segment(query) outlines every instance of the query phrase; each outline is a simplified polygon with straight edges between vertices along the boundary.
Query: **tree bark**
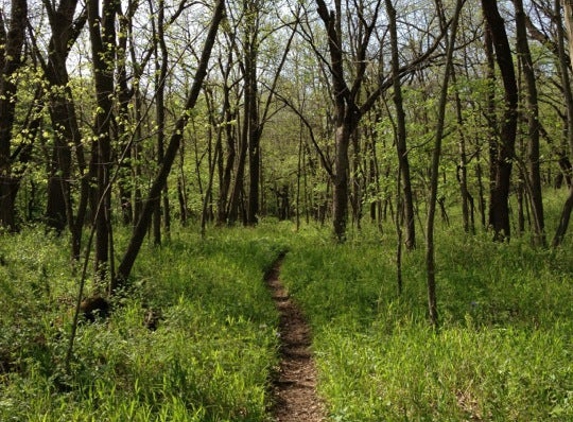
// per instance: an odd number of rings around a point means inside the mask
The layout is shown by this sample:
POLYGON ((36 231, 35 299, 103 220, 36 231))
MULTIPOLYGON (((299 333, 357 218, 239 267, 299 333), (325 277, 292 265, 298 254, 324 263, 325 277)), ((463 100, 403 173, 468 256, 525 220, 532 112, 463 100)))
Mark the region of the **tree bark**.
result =
POLYGON ((224 0, 217 1, 197 71, 182 114, 177 120, 165 153, 164 160, 148 194, 139 219, 134 229, 127 249, 118 268, 117 274, 112 284, 112 292, 124 285, 130 274, 149 226, 154 206, 154 201, 161 193, 164 187, 176 156, 183 137, 184 129, 190 118, 190 111, 195 107, 203 82, 207 73, 207 68, 219 26, 224 17, 225 4, 224 0))
POLYGON ((523 5, 523 0, 513 0, 515 5, 516 17, 517 43, 517 47, 522 66, 527 92, 526 99, 527 105, 526 109, 528 126, 528 149, 526 181, 526 185, 529 195, 533 217, 533 224, 535 240, 536 245, 546 246, 545 228, 542 195, 540 163, 540 131, 538 97, 538 93, 533 61, 527 39, 526 18, 523 5))
POLYGON ((406 232, 404 241, 407 249, 411 250, 416 248, 415 224, 414 205, 410 173, 410 169, 406 138, 407 140, 405 113, 403 105, 402 91, 400 78, 399 61, 397 21, 396 11, 391 0, 385 0, 388 16, 392 50, 392 72, 394 93, 393 98, 396 109, 396 146, 401 173, 403 194, 403 209, 406 232))
MULTIPOLYGON (((563 0, 564 14, 563 19, 565 22, 569 43, 569 62, 567 56, 564 42, 565 36, 562 26, 560 25, 561 19, 561 9, 560 0, 555 0, 555 14, 557 22, 558 38, 559 62, 567 112, 567 128, 566 132, 570 153, 573 153, 573 96, 570 83, 571 83, 569 70, 573 60, 573 0, 563 0)), ((563 206, 556 231, 552 243, 553 248, 561 245, 568 228, 571 213, 573 210, 573 183, 569 188, 568 196, 563 206)))
POLYGON ((115 26, 117 7, 116 0, 104 0, 102 7, 102 16, 99 15, 99 0, 90 0, 88 6, 88 17, 97 105, 98 107, 95 119, 94 135, 95 139, 92 145, 91 173, 95 180, 95 188, 92 193, 92 208, 96 230, 95 266, 97 271, 101 277, 105 277, 106 267, 108 263, 110 243, 109 233, 111 206, 110 170, 111 158, 111 142, 110 131, 113 112, 113 102, 114 82, 113 73, 115 65, 115 26))
POLYGON ((515 145, 517 126, 518 91, 511 50, 505 28, 505 24, 499 12, 496 0, 482 0, 482 9, 487 23, 487 27, 495 49, 497 64, 501 73, 504 89, 504 117, 501 127, 497 153, 492 164, 493 176, 493 181, 490 191, 489 218, 489 224, 494 231, 494 239, 498 241, 509 240, 510 236, 509 200, 512 166, 512 162, 515 157, 515 145))
POLYGON ((12 172, 13 158, 11 154, 12 129, 15 121, 15 112, 17 101, 17 87, 12 77, 22 64, 21 57, 27 18, 27 0, 11 0, 11 11, 10 28, 6 34, 4 20, 0 12, 0 67, 1 71, 0 80, 0 202, 0 225, 10 230, 16 230, 16 217, 15 202, 20 183, 19 178, 14 176, 12 172))

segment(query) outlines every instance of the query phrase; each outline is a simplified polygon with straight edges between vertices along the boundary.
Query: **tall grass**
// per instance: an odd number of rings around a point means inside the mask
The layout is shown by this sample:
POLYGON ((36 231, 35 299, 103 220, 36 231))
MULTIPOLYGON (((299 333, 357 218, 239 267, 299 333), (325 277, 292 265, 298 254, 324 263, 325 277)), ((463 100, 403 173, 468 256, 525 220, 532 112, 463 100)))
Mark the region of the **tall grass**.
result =
POLYGON ((567 248, 556 250, 533 249, 526 238, 516 238, 509 244, 494 244, 488 235, 465 236, 457 228, 442 228, 438 238, 438 295, 442 326, 439 332, 434 332, 427 323, 424 250, 417 250, 404 255, 404 294, 397 297, 394 240, 367 228, 350 236, 351 240, 345 245, 333 245, 322 241, 326 233, 314 230, 297 237, 283 266, 282 277, 296 300, 302 305, 313 327, 315 352, 319 371, 319 388, 327 403, 331 421, 512 421, 573 420, 573 336, 573 290, 570 283, 573 276, 573 253, 567 248))
POLYGON ((162 247, 145 246, 135 269, 130 292, 116 302, 109 320, 80 326, 71 374, 65 373, 63 363, 77 281, 67 260, 66 240, 35 230, 0 237, 0 364, 0 421, 271 421, 269 381, 278 361, 277 312, 261 279, 281 250, 289 249, 280 275, 311 323, 319 375, 319 391, 326 401, 330 421, 573 421, 573 288, 573 251, 566 247, 556 250, 533 249, 528 239, 515 237, 510 244, 494 244, 488 234, 463 235, 458 227, 441 227, 437 238, 438 290, 441 330, 435 333, 427 323, 424 248, 404 254, 404 292, 397 296, 394 238, 389 229, 384 235, 373 227, 350 232, 347 244, 333 245, 328 228, 306 226, 296 233, 290 223, 263 222, 257 229, 213 229, 204 240, 192 229, 174 231, 162 247), (150 331, 142 323, 150 310, 163 316, 156 331, 150 331))
POLYGON ((277 360, 276 311, 262 280, 263 275, 284 246, 267 231, 231 230, 223 229, 204 240, 190 230, 174 232, 161 249, 150 246, 144 248, 136 266, 130 292, 114 304, 114 311, 109 320, 81 325, 76 344, 71 374, 64 373, 63 364, 77 283, 66 260, 66 240, 44 236, 40 230, 30 230, 18 235, 0 237, 0 254, 3 258, 0 300, 4 310, 0 324, 0 347, 6 367, 0 371, 0 420, 61 421, 261 421, 269 419, 269 379, 277 360), (152 332, 143 325, 145 314, 151 311, 162 314, 157 330, 152 332))

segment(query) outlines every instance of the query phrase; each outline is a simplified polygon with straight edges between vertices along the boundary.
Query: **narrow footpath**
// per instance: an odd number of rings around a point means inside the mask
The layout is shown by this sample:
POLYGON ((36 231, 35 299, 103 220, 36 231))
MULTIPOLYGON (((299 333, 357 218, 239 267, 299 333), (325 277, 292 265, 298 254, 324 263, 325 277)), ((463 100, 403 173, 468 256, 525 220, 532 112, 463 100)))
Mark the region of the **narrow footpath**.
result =
POLYGON ((316 394, 317 375, 310 348, 311 344, 311 336, 309 327, 299 308, 291 300, 285 288, 279 278, 280 268, 284 255, 280 255, 270 271, 266 274, 265 279, 280 314, 280 321, 279 325, 281 344, 281 359, 279 372, 273 384, 274 402, 273 413, 277 422, 321 422, 325 420, 323 404, 316 394))

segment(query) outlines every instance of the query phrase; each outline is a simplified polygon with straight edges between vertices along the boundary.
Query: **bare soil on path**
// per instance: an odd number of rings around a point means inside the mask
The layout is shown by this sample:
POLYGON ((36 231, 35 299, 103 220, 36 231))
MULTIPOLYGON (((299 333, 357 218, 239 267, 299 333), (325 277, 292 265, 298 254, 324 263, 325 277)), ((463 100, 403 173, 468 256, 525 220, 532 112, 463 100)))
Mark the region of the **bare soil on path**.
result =
POLYGON ((309 326, 297 305, 293 303, 279 277, 280 269, 284 254, 282 254, 267 273, 265 279, 280 316, 279 328, 281 343, 280 349, 281 359, 279 370, 273 382, 274 405, 273 412, 277 422, 320 422, 325 421, 325 413, 323 404, 316 393, 317 376, 311 349, 311 335, 309 326))

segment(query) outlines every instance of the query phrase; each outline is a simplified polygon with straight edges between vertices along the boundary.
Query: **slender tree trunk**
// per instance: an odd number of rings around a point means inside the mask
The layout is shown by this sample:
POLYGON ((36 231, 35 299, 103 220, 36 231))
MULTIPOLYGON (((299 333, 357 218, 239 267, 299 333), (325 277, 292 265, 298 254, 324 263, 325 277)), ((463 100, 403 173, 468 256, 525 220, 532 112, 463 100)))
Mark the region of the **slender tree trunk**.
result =
MULTIPOLYGON (((571 84, 569 67, 573 64, 573 0, 563 0, 564 12, 563 20, 565 21, 569 43, 569 57, 572 62, 568 63, 564 41, 565 35, 560 24, 561 20, 561 9, 560 0, 555 0, 555 14, 557 22, 558 38, 559 62, 561 70, 561 75, 567 113, 567 135, 570 153, 573 154, 573 94, 571 88, 571 84)), ((569 184, 569 189, 568 196, 563 206, 556 231, 552 243, 553 247, 557 247, 562 243, 568 227, 573 206, 573 184, 569 184)))
POLYGON ((385 0, 389 21, 389 26, 392 50, 392 69, 394 94, 393 98, 396 109, 396 145, 402 181, 404 218, 406 231, 405 236, 405 243, 407 250, 416 249, 415 222, 414 205, 407 148, 406 141, 407 137, 406 130, 405 112, 403 106, 402 92, 399 69, 400 66, 399 59, 397 23, 396 11, 391 0, 385 0))
POLYGON ((248 149, 248 124, 244 118, 242 132, 240 137, 239 154, 235 178, 230 197, 228 213, 227 214, 227 224, 232 225, 236 223, 239 218, 243 188, 244 184, 245 169, 248 149))
MULTIPOLYGON (((119 104, 117 130, 117 137, 120 150, 119 153, 123 158, 120 162, 120 175, 118 178, 118 186, 122 220, 123 224, 127 226, 132 224, 134 220, 133 191, 133 180, 132 176, 133 168, 133 150, 132 133, 129 127, 131 122, 129 110, 130 103, 135 93, 136 89, 129 89, 128 82, 129 75, 126 66, 128 55, 128 38, 133 32, 133 26, 132 21, 137 8, 130 0, 128 5, 126 14, 121 14, 119 18, 120 24, 120 31, 118 35, 118 78, 117 76, 119 104)), ((139 85, 135 82, 132 86, 139 85)), ((139 79, 138 75, 133 79, 139 79)))
POLYGON ((244 128, 245 132, 243 138, 247 141, 248 147, 249 179, 249 186, 247 206, 247 224, 252 225, 257 223, 259 211, 260 173, 260 133, 258 103, 258 90, 257 73, 259 42, 259 12, 256 2, 249 0, 244 0, 243 7, 246 13, 245 34, 244 69, 245 87, 244 100, 244 128))
POLYGON ((227 223, 228 216, 228 197, 231 190, 232 173, 236 158, 236 129, 232 123, 237 116, 230 110, 229 91, 228 87, 225 87, 223 107, 225 111, 225 128, 226 150, 226 162, 223 164, 223 154, 220 155, 219 168, 220 173, 219 180, 220 187, 219 190, 218 213, 218 222, 221 224, 227 223))
MULTIPOLYGON (((460 161, 457 170, 457 178, 460 189, 462 201, 462 209, 463 225, 465 233, 475 233, 475 227, 473 224, 472 218, 470 218, 470 200, 471 196, 468 187, 468 174, 467 170, 468 162, 466 147, 466 139, 463 127, 464 121, 462 111, 462 106, 459 93, 456 89, 455 95, 456 111, 457 122, 459 129, 459 149, 460 161)), ((451 73, 452 80, 455 85, 456 82, 455 71, 451 73)))
POLYGON ((177 120, 168 145, 162 165, 151 187, 139 219, 135 227, 127 249, 122 259, 112 286, 112 291, 117 290, 127 281, 140 249, 149 226, 153 209, 153 201, 163 190, 183 137, 184 129, 189 120, 191 110, 195 107, 203 82, 207 73, 207 68, 219 26, 224 17, 225 4, 224 0, 218 0, 214 12, 197 71, 182 114, 177 120))
MULTIPOLYGON (((155 74, 156 98, 157 138, 157 153, 158 165, 162 164, 164 157, 165 131, 165 85, 168 69, 168 51, 165 43, 164 28, 164 17, 165 5, 163 0, 160 0, 158 4, 157 19, 157 32, 155 50, 155 64, 156 70, 155 74)), ((166 229, 168 225, 169 205, 167 193, 167 182, 163 194, 158 196, 156 200, 154 216, 154 245, 161 245, 161 218, 163 215, 166 229)))
MULTIPOLYGON (((451 74, 453 71, 453 53, 459 18, 465 0, 457 0, 455 13, 451 27, 451 33, 447 43, 446 63, 438 108, 438 119, 436 128, 435 143, 432 159, 430 185, 430 197, 427 222, 426 239, 426 259, 429 315, 431 323, 434 328, 438 328, 439 323, 436 293, 435 266, 435 248, 434 239, 435 217, 438 187, 439 167, 441 153, 442 139, 444 135, 446 109, 448 98, 448 88, 451 74)), ((442 24, 445 26, 445 17, 441 16, 442 24)), ((441 2, 437 2, 438 10, 441 10, 441 2)))
POLYGON ((485 191, 483 179, 483 173, 480 147, 478 147, 476 155, 476 162, 477 160, 476 169, 476 175, 478 186, 478 204, 479 208, 481 225, 483 228, 487 228, 486 221, 486 208, 485 191))

